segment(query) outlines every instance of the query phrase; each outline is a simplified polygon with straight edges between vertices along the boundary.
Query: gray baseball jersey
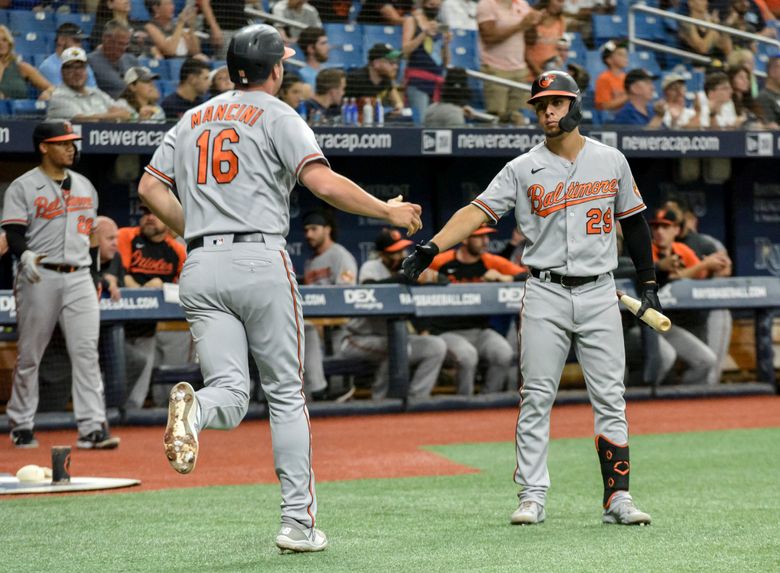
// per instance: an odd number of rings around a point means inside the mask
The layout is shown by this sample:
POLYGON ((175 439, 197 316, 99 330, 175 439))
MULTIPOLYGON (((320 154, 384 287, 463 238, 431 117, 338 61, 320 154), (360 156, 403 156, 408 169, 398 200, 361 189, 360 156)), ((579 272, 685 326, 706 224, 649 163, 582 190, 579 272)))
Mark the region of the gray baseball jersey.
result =
POLYGON ((311 161, 326 161, 310 128, 289 106, 264 91, 230 91, 186 112, 167 134, 145 171, 177 190, 184 211, 186 240, 206 236, 202 247, 190 251, 180 277, 180 298, 195 341, 206 388, 198 390, 199 416, 196 428, 228 429, 238 425, 249 407, 248 352, 255 358, 269 407, 276 472, 282 488, 282 522, 313 527, 317 510, 314 475, 311 465, 311 434, 303 387, 305 343, 301 300, 290 258, 284 248, 289 225, 289 195, 302 168, 311 161), (235 233, 262 233, 262 241, 233 243, 235 233))
POLYGON ((233 232, 262 232, 286 236, 289 230, 289 195, 303 167, 311 161, 326 161, 311 129, 295 111, 282 101, 262 91, 241 92, 231 91, 218 96, 184 114, 181 120, 166 135, 162 144, 155 153, 146 171, 171 186, 178 182, 177 190, 186 216, 185 240, 205 235, 233 232))
POLYGON ((618 150, 586 137, 585 144, 575 164, 553 153, 542 143, 508 163, 484 191, 471 203, 484 211, 494 222, 514 207, 517 224, 527 238, 522 260, 527 266, 574 276, 596 275, 614 270, 617 266, 616 236, 613 222, 641 211, 646 208, 636 187, 627 160, 618 150))
POLYGON ((88 179, 72 171, 66 172, 70 178, 71 188, 64 191, 37 166, 11 183, 5 193, 2 224, 20 224, 28 226, 26 236, 29 249, 37 253, 46 255, 44 263, 65 264, 88 267, 91 263, 89 252, 89 235, 97 213, 98 199, 96 190, 88 179))
POLYGON ((311 285, 354 285, 357 279, 357 263, 354 257, 348 250, 338 243, 334 243, 328 250, 323 253, 305 261, 304 266, 304 284, 311 285))
POLYGON ((626 160, 620 151, 585 137, 584 145, 573 162, 555 154, 543 143, 507 164, 483 193, 471 202, 495 221, 513 207, 519 228, 527 238, 523 259, 525 264, 542 272, 539 278, 529 278, 526 283, 519 323, 519 349, 522 378, 521 407, 516 430, 516 483, 521 486, 520 498, 544 505, 550 483, 547 465, 550 414, 562 372, 572 342, 583 372, 593 407, 595 431, 617 447, 625 447, 628 439, 623 382, 625 357, 621 323, 612 271, 617 265, 615 221, 642 211, 645 207, 626 160), (596 277, 589 282, 572 288, 553 282, 550 272, 576 277, 596 277))

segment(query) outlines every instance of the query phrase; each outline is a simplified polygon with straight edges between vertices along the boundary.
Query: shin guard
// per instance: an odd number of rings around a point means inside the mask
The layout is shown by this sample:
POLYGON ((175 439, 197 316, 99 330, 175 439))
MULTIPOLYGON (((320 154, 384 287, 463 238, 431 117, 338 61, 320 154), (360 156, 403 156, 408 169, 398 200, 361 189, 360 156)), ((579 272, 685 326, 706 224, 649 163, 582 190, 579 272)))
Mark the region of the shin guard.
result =
POLYGON ((615 444, 602 435, 596 436, 596 447, 600 462, 602 476, 604 484, 604 492, 603 505, 605 509, 608 508, 611 499, 617 491, 629 491, 629 475, 630 471, 629 448, 627 444, 622 446, 615 444))

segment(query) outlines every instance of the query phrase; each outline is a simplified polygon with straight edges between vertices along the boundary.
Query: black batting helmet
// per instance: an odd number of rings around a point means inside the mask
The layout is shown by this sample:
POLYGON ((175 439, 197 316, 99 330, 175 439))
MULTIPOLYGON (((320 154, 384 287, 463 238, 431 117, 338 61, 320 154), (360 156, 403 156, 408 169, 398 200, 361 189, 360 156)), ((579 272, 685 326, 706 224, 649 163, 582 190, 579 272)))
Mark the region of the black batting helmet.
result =
POLYGON ((226 60, 230 78, 237 87, 248 86, 264 82, 268 77, 275 64, 294 55, 295 51, 285 46, 280 34, 276 28, 265 24, 255 24, 243 28, 236 33, 231 40, 227 52, 226 60))
POLYGON ((581 98, 581 93, 574 79, 567 72, 554 70, 542 73, 535 80, 532 85, 531 97, 527 102, 532 105, 539 98, 550 96, 564 96, 572 99, 569 111, 559 122, 559 127, 564 131, 569 132, 576 128, 582 119, 581 98))

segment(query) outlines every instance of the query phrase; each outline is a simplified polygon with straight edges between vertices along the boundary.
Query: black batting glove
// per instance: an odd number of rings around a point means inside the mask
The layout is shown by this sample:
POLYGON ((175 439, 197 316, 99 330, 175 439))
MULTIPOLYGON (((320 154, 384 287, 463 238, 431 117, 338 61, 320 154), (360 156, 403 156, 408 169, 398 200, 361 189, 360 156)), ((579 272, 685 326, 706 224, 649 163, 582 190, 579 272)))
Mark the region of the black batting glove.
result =
POLYGON ((650 283, 643 283, 640 285, 641 293, 641 305, 636 315, 638 318, 642 316, 647 309, 652 308, 661 313, 662 309, 658 296, 658 284, 654 282, 650 283))
POLYGON ((424 270, 432 263, 433 259, 439 252, 438 246, 434 242, 429 242, 425 244, 417 244, 413 253, 404 259, 401 266, 401 273, 412 281, 416 281, 424 270))

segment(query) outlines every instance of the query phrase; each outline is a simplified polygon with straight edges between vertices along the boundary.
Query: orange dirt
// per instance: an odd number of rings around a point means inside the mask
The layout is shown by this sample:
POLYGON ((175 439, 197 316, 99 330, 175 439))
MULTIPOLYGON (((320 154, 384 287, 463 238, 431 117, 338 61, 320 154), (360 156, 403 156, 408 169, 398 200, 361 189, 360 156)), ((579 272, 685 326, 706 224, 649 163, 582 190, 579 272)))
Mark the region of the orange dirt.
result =
MULTIPOLYGON (((424 445, 513 441, 517 412, 513 409, 494 410, 320 418, 312 420, 314 439, 314 465, 318 481, 444 475, 471 473, 476 471, 419 448, 424 445)), ((77 476, 128 477, 140 479, 143 484, 130 491, 185 487, 275 482, 268 421, 249 421, 230 432, 208 431, 201 434, 201 449, 197 467, 193 474, 182 476, 170 469, 162 449, 162 427, 118 427, 113 432, 123 439, 120 448, 113 451, 73 451, 71 473, 77 476)), ((633 402, 627 407, 631 434, 663 433, 780 426, 780 397, 764 396, 742 398, 633 402)), ((50 465, 50 449, 52 445, 75 444, 75 431, 37 432, 41 447, 35 450, 15 450, 8 441, 0 449, 0 472, 14 473, 25 464, 50 465)), ((586 404, 555 407, 552 422, 552 437, 557 438, 586 437, 593 433, 591 409, 586 404)))

